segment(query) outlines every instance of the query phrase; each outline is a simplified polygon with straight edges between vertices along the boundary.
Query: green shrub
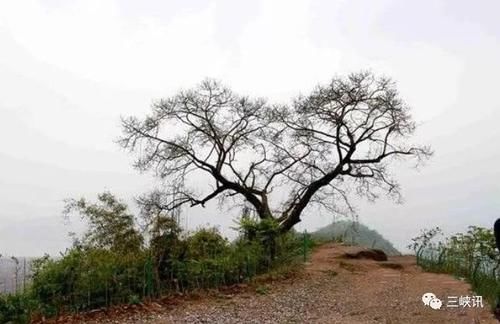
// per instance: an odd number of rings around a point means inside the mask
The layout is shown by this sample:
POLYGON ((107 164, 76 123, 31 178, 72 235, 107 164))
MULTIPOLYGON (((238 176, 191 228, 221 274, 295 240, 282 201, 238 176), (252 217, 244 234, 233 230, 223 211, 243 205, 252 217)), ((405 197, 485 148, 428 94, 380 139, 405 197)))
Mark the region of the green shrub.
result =
POLYGON ((465 278, 471 285, 474 291, 485 299, 494 307, 500 299, 500 283, 498 279, 499 275, 498 271, 500 267, 500 256, 496 249, 495 240, 492 230, 471 225, 466 233, 458 233, 442 240, 436 240, 441 233, 439 228, 423 231, 421 235, 413 239, 413 243, 408 247, 416 251, 417 263, 427 271, 448 273, 460 278, 465 278))
POLYGON ((231 243, 214 228, 201 228, 192 233, 183 233, 174 218, 170 217, 155 204, 150 204, 143 211, 145 224, 143 232, 139 231, 133 215, 129 213, 126 205, 109 193, 102 193, 94 204, 83 199, 67 201, 66 214, 76 212, 89 223, 88 229, 81 238, 73 237, 74 245, 58 258, 51 258, 47 255, 34 261, 32 265, 33 273, 30 287, 25 294, 4 297, 0 300, 1 322, 29 320, 32 313, 48 317, 67 312, 79 312, 119 304, 137 304, 146 299, 176 292, 184 292, 195 289, 215 288, 219 286, 251 281, 256 275, 271 271, 292 263, 298 256, 303 255, 304 248, 310 248, 310 240, 304 244, 303 237, 293 233, 281 234, 277 222, 272 218, 261 220, 245 217, 240 218, 238 229, 241 235, 231 243))
POLYGON ((188 249, 188 258, 196 260, 201 260, 209 258, 214 258, 218 256, 226 254, 228 250, 228 242, 219 232, 216 228, 201 228, 186 238, 187 247, 188 249))
POLYGON ((0 295, 0 323, 29 323, 32 311, 36 308, 36 301, 32 299, 30 295, 26 293, 20 293, 12 295, 0 295))
POLYGON ((214 228, 202 228, 184 237, 173 223, 162 221, 161 230, 157 230, 148 247, 132 253, 125 253, 120 250, 77 245, 67 251, 59 259, 51 259, 47 256, 36 260, 33 265, 34 273, 30 289, 30 293, 37 302, 36 308, 39 313, 48 316, 54 316, 63 312, 71 312, 88 310, 120 303, 136 304, 144 299, 174 292, 183 292, 195 289, 204 289, 250 281, 257 275, 271 270, 284 264, 289 264, 304 252, 303 236, 292 233, 278 235, 273 224, 267 221, 263 223, 255 222, 251 225, 255 230, 254 235, 248 235, 252 227, 246 227, 247 232, 231 243, 214 228))
POLYGON ((264 248, 264 259, 263 261, 267 267, 273 262, 278 253, 278 243, 277 241, 280 235, 280 230, 279 223, 273 218, 259 219, 250 217, 245 215, 239 219, 237 230, 238 229, 242 236, 242 239, 251 242, 257 242, 264 248))
POLYGON ((128 255, 118 255, 108 250, 96 249, 86 249, 72 248, 58 260, 45 259, 36 266, 31 287, 32 294, 38 300, 41 313, 52 316, 64 311, 79 311, 108 305, 118 302, 126 302, 130 296, 144 291, 144 284, 140 277, 143 273, 144 256, 140 254, 128 255))

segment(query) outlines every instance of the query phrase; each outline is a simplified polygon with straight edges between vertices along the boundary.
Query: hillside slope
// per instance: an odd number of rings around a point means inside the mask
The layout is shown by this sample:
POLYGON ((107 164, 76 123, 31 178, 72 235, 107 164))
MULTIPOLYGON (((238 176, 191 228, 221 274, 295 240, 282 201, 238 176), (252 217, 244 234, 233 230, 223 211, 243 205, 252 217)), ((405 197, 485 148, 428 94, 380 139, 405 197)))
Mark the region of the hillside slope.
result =
POLYGON ((386 239, 376 231, 369 228, 367 226, 357 222, 342 220, 344 221, 339 221, 326 226, 312 233, 312 236, 317 239, 324 240, 342 241, 354 245, 364 246, 383 250, 388 255, 400 255, 400 252, 386 239))

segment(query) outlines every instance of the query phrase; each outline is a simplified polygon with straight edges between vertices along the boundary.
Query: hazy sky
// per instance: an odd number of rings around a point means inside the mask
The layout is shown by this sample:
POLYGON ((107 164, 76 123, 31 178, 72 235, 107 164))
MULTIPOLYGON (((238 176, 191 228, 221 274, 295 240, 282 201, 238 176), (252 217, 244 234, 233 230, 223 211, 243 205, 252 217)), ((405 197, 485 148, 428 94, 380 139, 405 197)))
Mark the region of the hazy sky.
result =
MULTIPOLYGON (((206 76, 218 78, 238 92, 266 97, 275 102, 285 101, 299 93, 307 93, 316 83, 328 81, 332 76, 366 68, 393 77, 420 125, 416 141, 433 145, 436 154, 426 167, 418 172, 406 166, 398 167, 397 172, 403 188, 406 204, 398 205, 383 200, 373 204, 355 201, 360 208, 360 219, 402 248, 423 228, 438 225, 448 231, 462 230, 468 225, 490 226, 500 214, 500 103, 498 99, 500 67, 500 1, 488 1, 343 1, 284 1, 223 1, 41 0, 2 0, 0 6, 0 253, 22 255, 54 254, 68 246, 67 232, 71 229, 63 224, 61 212, 63 198, 85 196, 90 198, 107 188, 128 201, 151 186, 151 179, 132 170, 130 157, 112 142, 120 135, 119 118, 123 115, 145 115, 153 99, 173 94, 177 89, 194 85, 206 76)), ((225 232, 234 224, 228 214, 210 206, 186 211, 189 226, 218 223, 225 232)), ((331 222, 332 216, 308 215, 298 228, 311 230, 331 222)))

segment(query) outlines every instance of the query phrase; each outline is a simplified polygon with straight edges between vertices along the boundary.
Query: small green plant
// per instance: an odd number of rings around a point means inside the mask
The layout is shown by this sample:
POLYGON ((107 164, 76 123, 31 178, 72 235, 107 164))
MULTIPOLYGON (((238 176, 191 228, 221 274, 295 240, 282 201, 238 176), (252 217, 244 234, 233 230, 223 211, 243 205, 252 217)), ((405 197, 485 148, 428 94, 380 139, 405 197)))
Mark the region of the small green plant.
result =
POLYGON ((139 295, 133 294, 134 295, 130 295, 129 298, 128 303, 132 305, 137 305, 141 303, 141 299, 139 295))
POLYGON ((331 269, 327 269, 329 270, 325 270, 322 272, 331 277, 336 277, 338 274, 339 273, 331 269))
POLYGON ((264 285, 260 286, 257 286, 255 290, 257 294, 262 295, 267 295, 269 292, 269 288, 267 286, 263 286, 264 285))

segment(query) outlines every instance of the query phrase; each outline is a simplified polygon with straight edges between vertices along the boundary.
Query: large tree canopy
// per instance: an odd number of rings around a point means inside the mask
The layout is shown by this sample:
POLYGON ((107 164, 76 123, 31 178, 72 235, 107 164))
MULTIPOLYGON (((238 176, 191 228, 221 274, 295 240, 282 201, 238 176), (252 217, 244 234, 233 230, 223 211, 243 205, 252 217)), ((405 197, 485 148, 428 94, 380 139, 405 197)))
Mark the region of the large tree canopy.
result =
POLYGON ((154 170, 168 185, 165 198, 156 200, 167 210, 174 209, 186 204, 193 206, 200 205, 217 198, 224 202, 231 197, 249 203, 261 219, 273 217, 278 221, 283 231, 287 231, 299 222, 306 207, 315 205, 341 213, 354 212, 348 199, 353 194, 359 194, 373 200, 383 193, 399 200, 400 192, 398 184, 391 175, 388 166, 397 158, 415 158, 418 163, 431 155, 430 147, 410 145, 409 140, 416 128, 408 107, 400 97, 394 83, 388 78, 377 77, 367 71, 342 78, 335 78, 328 84, 319 86, 307 96, 298 97, 289 104, 277 105, 270 104, 263 99, 241 96, 213 80, 206 80, 192 90, 180 91, 177 95, 154 102, 151 115, 143 119, 132 117, 123 119, 123 135, 119 143, 139 156, 134 166, 141 170, 154 170), (200 172, 209 176, 211 183, 199 181, 193 186, 186 180, 190 177, 198 177, 200 172))

